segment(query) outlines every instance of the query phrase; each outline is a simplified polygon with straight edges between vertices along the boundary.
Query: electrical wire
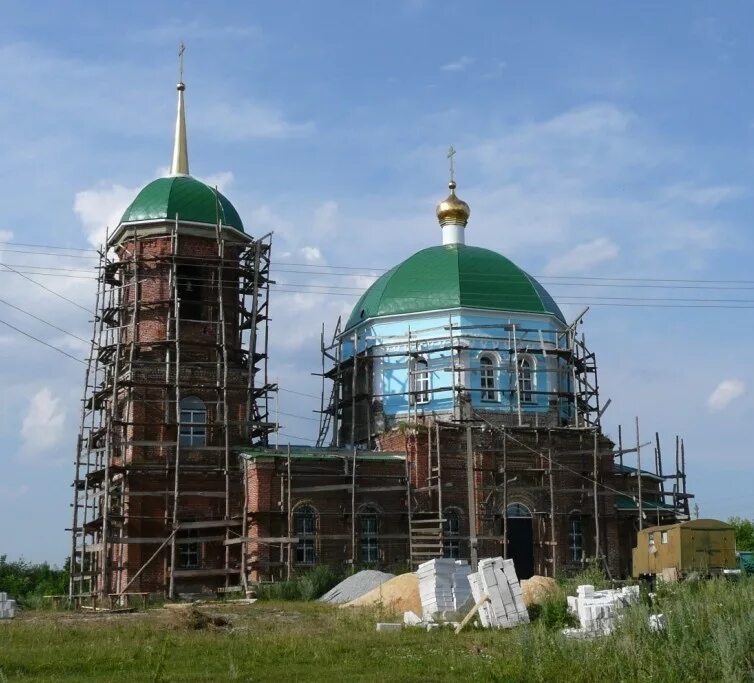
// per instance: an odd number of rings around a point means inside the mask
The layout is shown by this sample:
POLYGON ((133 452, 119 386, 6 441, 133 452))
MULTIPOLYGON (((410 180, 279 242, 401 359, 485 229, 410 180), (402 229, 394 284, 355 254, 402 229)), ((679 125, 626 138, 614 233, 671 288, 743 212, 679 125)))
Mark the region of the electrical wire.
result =
POLYGON ((24 331, 5 321, 0 318, 0 324, 6 325, 8 327, 30 339, 31 339, 77 362, 86 365, 86 362, 72 355, 60 348, 42 340, 24 331))
POLYGON ((0 302, 22 313, 69 336, 85 343, 88 345, 91 341, 82 338, 64 329, 17 306, 1 298, 0 297, 0 302))
POLYGON ((9 266, 5 264, 0 264, 3 267, 19 275, 30 282, 38 286, 59 298, 81 309, 90 314, 90 309, 89 309, 66 297, 38 282, 9 266))

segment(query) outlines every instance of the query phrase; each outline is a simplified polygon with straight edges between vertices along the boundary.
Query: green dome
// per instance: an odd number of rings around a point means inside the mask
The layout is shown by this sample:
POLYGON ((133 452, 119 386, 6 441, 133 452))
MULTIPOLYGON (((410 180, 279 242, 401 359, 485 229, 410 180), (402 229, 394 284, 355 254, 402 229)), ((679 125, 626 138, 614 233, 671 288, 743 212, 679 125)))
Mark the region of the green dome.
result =
POLYGON ((560 309, 544 288, 531 276, 500 254, 484 248, 455 244, 431 247, 420 251, 382 275, 362 296, 354 308, 346 327, 348 329, 368 319, 385 316, 464 307, 469 308, 511 312, 550 314, 565 322, 560 309))
POLYGON ((201 223, 215 227, 218 211, 222 224, 243 231, 243 225, 239 214, 227 198, 207 185, 190 176, 172 176, 157 179, 144 187, 139 193, 123 215, 120 223, 127 223, 160 220, 174 220, 177 215, 181 221, 201 223))

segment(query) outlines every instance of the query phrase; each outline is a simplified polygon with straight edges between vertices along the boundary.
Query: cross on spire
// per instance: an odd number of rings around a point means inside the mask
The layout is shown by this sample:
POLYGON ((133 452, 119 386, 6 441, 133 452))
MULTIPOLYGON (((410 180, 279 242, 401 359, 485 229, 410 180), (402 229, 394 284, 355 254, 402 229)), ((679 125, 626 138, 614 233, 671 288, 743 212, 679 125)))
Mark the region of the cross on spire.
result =
POLYGON ((184 59, 184 54, 186 49, 185 44, 181 41, 179 45, 178 53, 179 63, 179 82, 183 83, 184 59))
POLYGON ((454 171, 455 173, 454 164, 454 156, 456 155, 456 151, 452 145, 448 149, 447 158, 449 159, 450 173, 450 181, 455 183, 454 176, 454 171))

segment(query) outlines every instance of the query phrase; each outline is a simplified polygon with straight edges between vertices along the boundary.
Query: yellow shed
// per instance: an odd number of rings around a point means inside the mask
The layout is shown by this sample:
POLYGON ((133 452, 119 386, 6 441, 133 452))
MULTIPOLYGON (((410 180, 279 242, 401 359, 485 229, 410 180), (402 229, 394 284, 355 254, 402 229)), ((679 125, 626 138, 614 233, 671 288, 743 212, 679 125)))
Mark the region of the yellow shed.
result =
POLYGON ((725 569, 734 569, 736 565, 734 528, 728 524, 715 519, 699 519, 679 523, 645 528, 637 534, 637 543, 633 551, 632 573, 634 577, 659 574, 665 569, 675 568, 679 576, 695 571, 706 573, 718 573, 725 569))

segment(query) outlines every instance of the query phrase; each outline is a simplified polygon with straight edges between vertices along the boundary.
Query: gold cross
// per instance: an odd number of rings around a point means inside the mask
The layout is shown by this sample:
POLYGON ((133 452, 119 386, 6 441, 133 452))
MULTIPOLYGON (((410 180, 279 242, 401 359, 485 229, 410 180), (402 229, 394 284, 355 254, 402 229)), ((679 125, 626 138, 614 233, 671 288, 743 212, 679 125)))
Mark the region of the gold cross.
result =
POLYGON ((450 169, 450 178, 451 182, 454 182, 454 158, 456 151, 452 145, 448 149, 447 158, 449 159, 450 169))
POLYGON ((179 60, 179 82, 183 82, 184 59, 184 55, 186 48, 182 41, 179 46, 178 54, 179 60))

